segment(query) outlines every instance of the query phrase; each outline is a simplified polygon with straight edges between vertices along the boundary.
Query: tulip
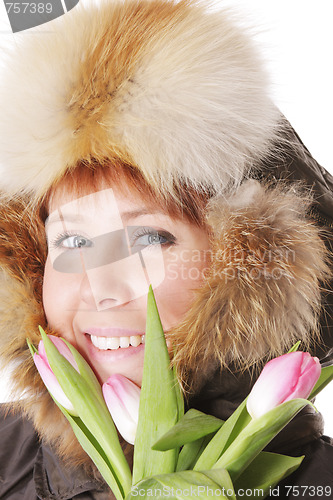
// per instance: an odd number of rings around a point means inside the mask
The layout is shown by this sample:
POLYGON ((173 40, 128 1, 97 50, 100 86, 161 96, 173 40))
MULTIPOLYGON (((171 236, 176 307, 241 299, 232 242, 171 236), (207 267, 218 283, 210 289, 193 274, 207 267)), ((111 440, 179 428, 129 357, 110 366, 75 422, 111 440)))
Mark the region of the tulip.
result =
POLYGON ((108 408, 114 422, 119 432, 126 441, 131 444, 134 444, 139 414, 140 388, 130 380, 123 376, 118 374, 113 374, 102 386, 103 395, 108 408))
POLYGON ((252 418, 256 418, 279 405, 292 399, 301 398, 305 399, 309 396, 321 373, 321 367, 318 358, 312 357, 309 353, 297 351, 291 352, 273 359, 266 364, 257 381, 254 385, 247 401, 247 409, 252 418))
MULTIPOLYGON (((56 401, 68 411, 71 415, 78 416, 72 404, 65 394, 51 368, 47 358, 43 341, 41 340, 38 347, 38 353, 36 352, 33 357, 37 369, 45 385, 56 401)), ((57 348, 60 353, 68 360, 77 371, 79 371, 77 364, 72 354, 67 346, 62 339, 55 336, 49 335, 50 339, 57 348)))

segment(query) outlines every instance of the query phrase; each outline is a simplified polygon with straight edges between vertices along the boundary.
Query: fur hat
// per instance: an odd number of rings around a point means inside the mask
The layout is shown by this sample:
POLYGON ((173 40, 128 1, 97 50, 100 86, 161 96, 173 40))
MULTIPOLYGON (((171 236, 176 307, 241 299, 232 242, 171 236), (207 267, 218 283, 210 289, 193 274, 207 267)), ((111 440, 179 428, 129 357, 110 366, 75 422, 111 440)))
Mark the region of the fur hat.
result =
POLYGON ((24 338, 38 342, 38 323, 46 327, 41 296, 41 288, 46 251, 42 227, 35 224, 30 201, 37 202, 54 182, 79 163, 103 162, 107 159, 120 160, 138 169, 158 192, 174 194, 175 188, 188 186, 212 194, 207 209, 207 223, 211 227, 213 259, 203 285, 196 293, 194 304, 180 325, 172 333, 179 347, 175 361, 184 380, 196 383, 215 366, 226 367, 233 363, 244 368, 268 356, 279 354, 299 338, 308 344, 317 336, 320 305, 320 283, 328 273, 325 248, 317 228, 306 215, 312 199, 294 187, 270 186, 247 178, 269 157, 284 126, 279 113, 269 97, 267 79, 259 56, 250 38, 240 29, 229 11, 212 12, 205 2, 197 0, 109 0, 98 6, 78 6, 61 18, 48 24, 48 30, 26 35, 9 55, 0 90, 0 188, 4 192, 0 221, 0 353, 6 363, 19 362, 21 367, 13 382, 18 395, 25 389, 26 398, 18 403, 28 414, 43 437, 76 463, 86 460, 66 422, 62 420, 37 374, 24 338))
POLYGON ((178 183, 222 190, 238 185, 244 177, 267 153, 278 132, 280 115, 269 97, 267 79, 259 55, 250 38, 238 28, 230 12, 212 12, 202 0, 124 0, 110 0, 88 9, 80 5, 60 19, 48 24, 49 30, 23 37, 14 53, 9 53, 5 76, 2 80, 0 92, 1 109, 0 140, 0 187, 11 193, 41 194, 68 169, 75 167, 78 161, 102 161, 106 158, 120 158, 140 169, 149 182, 159 189, 171 192, 178 183))

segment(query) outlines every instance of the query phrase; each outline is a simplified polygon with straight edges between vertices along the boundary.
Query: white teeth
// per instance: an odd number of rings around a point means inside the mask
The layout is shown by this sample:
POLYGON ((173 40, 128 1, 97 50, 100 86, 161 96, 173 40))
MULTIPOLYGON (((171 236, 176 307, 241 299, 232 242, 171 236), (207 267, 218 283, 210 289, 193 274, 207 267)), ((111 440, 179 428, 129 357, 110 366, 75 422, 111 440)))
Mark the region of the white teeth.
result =
POLYGON ((100 337, 99 341, 100 349, 106 350, 107 348, 107 338, 105 337, 100 337))
POLYGON ((130 337, 120 337, 120 341, 119 344, 121 348, 124 348, 129 347, 130 343, 130 337))
POLYGON ((109 338, 107 338, 107 348, 110 349, 118 349, 119 347, 119 340, 117 338, 113 337, 109 338))
POLYGON ((130 339, 130 344, 135 347, 136 347, 141 344, 141 336, 137 336, 139 335, 135 336, 131 336, 130 339))
POLYGON ((126 348, 130 346, 138 347, 142 343, 144 343, 144 335, 138 335, 127 337, 129 336, 119 337, 105 337, 90 335, 92 344, 101 350, 109 350, 107 349, 115 350, 119 348, 126 348))

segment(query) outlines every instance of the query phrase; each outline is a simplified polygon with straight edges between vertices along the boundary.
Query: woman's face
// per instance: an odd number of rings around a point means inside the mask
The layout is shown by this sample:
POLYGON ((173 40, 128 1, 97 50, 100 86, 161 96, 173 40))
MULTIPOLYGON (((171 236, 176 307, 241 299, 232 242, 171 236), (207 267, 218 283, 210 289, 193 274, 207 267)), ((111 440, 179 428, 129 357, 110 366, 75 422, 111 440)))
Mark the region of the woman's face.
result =
POLYGON ((205 231, 185 220, 177 220, 160 211, 150 209, 138 196, 130 193, 125 195, 116 189, 105 189, 77 199, 71 199, 69 195, 55 194, 50 207, 50 214, 46 222, 46 230, 49 251, 45 267, 43 291, 43 304, 49 326, 74 345, 90 364, 102 384, 111 374, 120 373, 141 386, 142 377, 147 298, 148 287, 152 284, 164 331, 178 324, 188 309, 193 299, 193 290, 199 287, 209 254, 209 239, 205 231))

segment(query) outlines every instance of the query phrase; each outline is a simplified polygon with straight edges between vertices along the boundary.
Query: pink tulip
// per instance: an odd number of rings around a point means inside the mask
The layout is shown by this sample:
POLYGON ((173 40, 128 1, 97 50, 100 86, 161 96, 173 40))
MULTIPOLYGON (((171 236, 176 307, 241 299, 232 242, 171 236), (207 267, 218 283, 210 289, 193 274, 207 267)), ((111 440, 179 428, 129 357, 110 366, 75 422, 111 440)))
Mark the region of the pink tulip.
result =
POLYGON ((105 401, 114 422, 117 427, 119 432, 125 440, 131 444, 134 444, 136 431, 138 422, 140 394, 140 388, 130 380, 123 376, 118 374, 114 374, 103 384, 102 389, 105 401))
POLYGON ((247 409, 252 418, 256 418, 277 406, 292 399, 301 398, 305 399, 309 396, 321 373, 321 367, 318 358, 312 356, 307 352, 295 351, 273 359, 266 364, 252 390, 247 401, 247 409))
MULTIPOLYGON (((66 409, 71 415, 77 415, 77 414, 72 404, 63 391, 50 366, 47 358, 43 341, 41 340, 38 347, 38 354, 34 353, 34 361, 38 371, 45 385, 56 401, 66 409)), ((79 370, 72 354, 67 346, 60 337, 49 335, 50 339, 57 348, 60 353, 68 360, 77 371, 79 370)))

